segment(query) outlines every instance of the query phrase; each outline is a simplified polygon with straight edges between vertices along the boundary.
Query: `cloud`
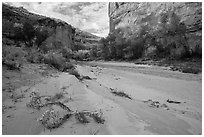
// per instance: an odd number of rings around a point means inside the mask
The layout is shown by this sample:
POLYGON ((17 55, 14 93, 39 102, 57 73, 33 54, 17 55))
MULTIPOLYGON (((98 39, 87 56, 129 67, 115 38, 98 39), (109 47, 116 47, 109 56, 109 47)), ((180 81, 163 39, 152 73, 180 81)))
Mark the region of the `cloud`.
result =
POLYGON ((62 2, 58 3, 52 2, 27 2, 29 3, 23 2, 19 3, 13 2, 14 3, 9 3, 15 6, 22 6, 28 10, 35 13, 43 15, 60 19, 65 21, 75 27, 79 28, 79 29, 87 31, 96 35, 104 37, 108 35, 109 29, 108 7, 108 3, 102 2, 62 2))

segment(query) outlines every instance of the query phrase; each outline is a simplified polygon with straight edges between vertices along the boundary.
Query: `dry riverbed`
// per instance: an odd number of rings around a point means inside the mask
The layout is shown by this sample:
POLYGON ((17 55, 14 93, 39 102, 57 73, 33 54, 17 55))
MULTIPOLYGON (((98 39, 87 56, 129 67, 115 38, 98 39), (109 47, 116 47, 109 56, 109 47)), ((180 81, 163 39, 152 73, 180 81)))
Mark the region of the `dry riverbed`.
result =
MULTIPOLYGON (((3 134, 88 134, 159 134, 202 134, 202 89, 201 74, 186 74, 179 72, 170 71, 169 68, 144 65, 137 65, 129 63, 117 63, 111 62, 107 63, 103 62, 90 62, 81 65, 77 65, 77 69, 80 74, 84 76, 89 76, 91 79, 78 80, 75 76, 65 73, 59 73, 43 79, 39 82, 31 86, 23 86, 15 90, 15 92, 19 97, 16 102, 10 98, 4 99, 3 102, 4 108, 2 122, 2 130, 3 134), (46 129, 38 120, 47 109, 51 107, 44 107, 38 110, 30 108, 25 105, 31 100, 30 96, 33 91, 38 92, 42 96, 52 97, 59 93, 63 93, 62 97, 58 98, 57 101, 59 101, 70 108, 74 113, 79 112, 100 112, 104 123, 97 123, 97 121, 87 116, 88 123, 82 123, 73 116, 69 118, 61 125, 57 128, 53 129, 46 129)), ((58 110, 62 113, 66 113, 62 109, 51 105, 52 109, 58 110)))

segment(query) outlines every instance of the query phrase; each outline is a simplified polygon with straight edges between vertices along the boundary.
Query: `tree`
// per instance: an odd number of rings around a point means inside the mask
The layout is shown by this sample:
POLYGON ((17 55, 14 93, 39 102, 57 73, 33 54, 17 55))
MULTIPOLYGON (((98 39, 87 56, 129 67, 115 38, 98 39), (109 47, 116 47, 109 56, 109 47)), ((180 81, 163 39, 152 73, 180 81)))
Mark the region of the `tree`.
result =
POLYGON ((110 33, 107 37, 106 39, 108 42, 108 46, 107 44, 110 53, 109 57, 111 58, 115 58, 116 56, 116 42, 115 44, 116 35, 114 33, 110 33))
POLYGON ((104 38, 103 38, 98 42, 100 43, 101 55, 104 59, 108 59, 110 55, 109 47, 108 40, 104 38))
POLYGON ((124 50, 123 50, 125 46, 125 40, 121 35, 117 35, 116 40, 115 38, 115 43, 116 47, 115 45, 116 49, 116 57, 120 59, 123 58, 124 58, 124 50))
POLYGON ((90 54, 91 58, 97 58, 98 56, 98 54, 97 45, 94 45, 91 49, 90 54))
POLYGON ((40 46, 43 42, 44 41, 46 40, 49 34, 48 33, 47 29, 45 28, 40 28, 36 29, 36 33, 35 31, 36 36, 35 45, 36 43, 37 47, 41 47, 40 46))
POLYGON ((25 44, 30 47, 34 46, 33 45, 32 39, 34 38, 35 34, 35 30, 33 26, 33 24, 28 21, 24 21, 26 22, 23 24, 23 33, 25 37, 25 44))

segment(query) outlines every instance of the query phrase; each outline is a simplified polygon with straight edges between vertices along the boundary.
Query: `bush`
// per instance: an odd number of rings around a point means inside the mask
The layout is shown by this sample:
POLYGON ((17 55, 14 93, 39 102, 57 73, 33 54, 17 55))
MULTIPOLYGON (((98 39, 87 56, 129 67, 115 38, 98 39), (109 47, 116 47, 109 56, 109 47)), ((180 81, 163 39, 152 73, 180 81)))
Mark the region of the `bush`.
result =
POLYGON ((77 60, 82 60, 86 59, 90 57, 90 52, 87 50, 80 50, 74 53, 74 57, 73 58, 77 60))
POLYGON ((62 52, 62 56, 67 59, 71 59, 72 55, 73 55, 72 51, 68 48, 62 48, 60 52, 61 54, 62 52))
POLYGON ((46 40, 49 34, 47 29, 45 28, 40 28, 36 29, 36 30, 35 34, 36 32, 36 37, 35 44, 39 47, 40 47, 42 43, 46 40))
POLYGON ((198 68, 190 67, 185 67, 187 68, 182 68, 182 72, 184 73, 188 73, 197 74, 201 72, 202 71, 198 68))
POLYGON ((202 57, 202 47, 198 45, 197 44, 194 50, 192 50, 191 55, 193 57, 203 58, 202 57))
POLYGON ((84 50, 86 49, 86 45, 85 47, 81 42, 75 42, 73 49, 73 51, 84 50))
POLYGON ((51 66, 52 66, 60 71, 66 71, 70 69, 73 69, 74 68, 73 64, 66 62, 66 59, 61 55, 63 54, 57 53, 49 53, 45 56, 44 61, 45 63, 50 65, 51 66))
POLYGON ((3 46, 2 51, 2 64, 5 65, 10 69, 15 69, 20 70, 20 68, 23 64, 24 57, 25 53, 24 52, 21 48, 17 47, 3 46))
POLYGON ((32 63, 42 63, 44 61, 44 57, 42 53, 39 51, 33 48, 31 49, 30 49, 27 55, 27 61, 28 61, 32 63))
POLYGON ((66 72, 68 70, 75 69, 75 66, 70 62, 66 62, 66 70, 67 68, 66 72))

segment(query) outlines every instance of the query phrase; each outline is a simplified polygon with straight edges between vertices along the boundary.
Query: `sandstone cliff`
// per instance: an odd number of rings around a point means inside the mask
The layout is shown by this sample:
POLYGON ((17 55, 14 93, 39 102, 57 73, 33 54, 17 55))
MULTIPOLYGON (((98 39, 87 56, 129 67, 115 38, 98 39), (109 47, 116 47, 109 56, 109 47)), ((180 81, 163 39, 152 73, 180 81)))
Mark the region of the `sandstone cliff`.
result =
MULTIPOLYGON (((162 15, 162 13, 170 11, 174 11, 175 13, 178 17, 180 21, 180 23, 184 23, 186 27, 187 33, 186 31, 188 45, 189 45, 191 50, 195 50, 196 47, 199 47, 201 53, 202 43, 202 3, 194 2, 190 3, 176 2, 171 3, 147 2, 140 2, 142 3, 134 2, 110 2, 109 5, 110 30, 110 33, 115 31, 115 30, 119 28, 123 28, 124 33, 124 37, 127 38, 132 34, 136 34, 141 25, 147 24, 153 29, 157 28, 160 22, 162 15)), ((174 50, 174 54, 176 51, 180 52, 184 49, 181 46, 174 50)), ((175 37, 170 37, 166 39, 175 39, 175 37)))
POLYGON ((22 29, 22 27, 25 22, 30 22, 28 23, 32 24, 35 29, 39 29, 40 31, 43 29, 47 31, 48 32, 48 36, 44 42, 43 41, 43 46, 49 47, 50 48, 54 48, 58 42, 58 45, 69 48, 71 48, 72 45, 73 47, 74 42, 75 28, 72 27, 72 26, 61 20, 56 19, 43 16, 32 13, 23 8, 19 8, 8 5, 3 3, 2 6, 2 18, 3 30, 2 32, 3 36, 12 36, 14 32, 13 28, 17 28, 22 29))

